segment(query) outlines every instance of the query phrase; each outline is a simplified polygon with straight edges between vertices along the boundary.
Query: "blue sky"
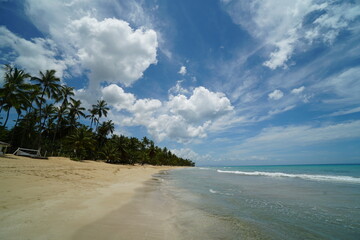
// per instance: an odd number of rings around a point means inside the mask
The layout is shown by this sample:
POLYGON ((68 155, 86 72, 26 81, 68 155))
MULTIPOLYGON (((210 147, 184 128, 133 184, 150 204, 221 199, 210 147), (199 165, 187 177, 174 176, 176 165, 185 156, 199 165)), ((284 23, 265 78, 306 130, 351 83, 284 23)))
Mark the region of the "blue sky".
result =
POLYGON ((360 163, 360 1, 270 0, 202 0, 162 1, 109 0, 103 1, 67 0, 63 1, 31 0, 22 1, 0 0, 0 62, 14 64, 35 75, 40 70, 55 69, 64 83, 75 88, 77 97, 88 107, 100 98, 106 100, 111 107, 108 117, 116 123, 116 133, 139 137, 148 136, 161 146, 166 146, 178 155, 192 159, 199 165, 292 164, 327 163, 360 163))

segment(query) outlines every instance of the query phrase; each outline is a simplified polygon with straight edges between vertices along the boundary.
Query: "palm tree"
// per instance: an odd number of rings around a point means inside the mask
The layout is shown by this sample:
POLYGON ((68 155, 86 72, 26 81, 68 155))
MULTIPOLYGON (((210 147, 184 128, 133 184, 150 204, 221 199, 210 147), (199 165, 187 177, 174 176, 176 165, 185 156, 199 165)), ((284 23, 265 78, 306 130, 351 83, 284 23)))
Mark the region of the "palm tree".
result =
POLYGON ((31 80, 37 82, 36 86, 37 86, 42 89, 41 95, 40 95, 39 116, 40 116, 39 125, 41 124, 42 108, 42 106, 45 101, 44 97, 45 95, 49 98, 57 97, 60 90, 61 85, 60 84, 60 80, 59 78, 55 76, 56 71, 54 70, 46 70, 45 75, 41 70, 40 73, 40 78, 38 77, 32 77, 31 80))
POLYGON ((119 158, 119 154, 118 150, 115 145, 115 144, 111 142, 107 142, 100 152, 99 153, 100 158, 104 160, 106 160, 107 163, 120 163, 121 161, 119 158))
POLYGON ((98 120, 96 116, 97 116, 97 109, 96 109, 93 107, 92 109, 88 109, 88 110, 90 113, 91 114, 86 116, 89 117, 91 119, 90 128, 91 130, 92 128, 92 124, 95 123, 95 124, 98 123, 98 120))
POLYGON ((59 127, 61 124, 63 118, 63 114, 64 114, 67 108, 68 102, 68 97, 74 96, 74 89, 71 87, 66 86, 62 86, 59 93, 60 93, 57 98, 57 101, 63 100, 61 105, 58 109, 57 114, 57 121, 56 126, 53 137, 52 143, 54 143, 59 127))
POLYGON ((80 128, 76 129, 76 131, 72 134, 67 137, 66 140, 67 145, 72 149, 75 155, 75 157, 81 160, 89 156, 89 152, 90 153, 94 150, 95 142, 92 131, 88 130, 85 126, 80 128))
POLYGON ((113 135, 111 141, 114 145, 119 155, 119 160, 115 163, 131 164, 131 162, 128 151, 128 143, 129 139, 122 135, 121 136, 115 135, 113 135))
POLYGON ((107 116, 107 114, 109 110, 109 106, 108 108, 107 105, 106 101, 102 100, 98 100, 96 105, 92 105, 93 108, 97 115, 99 116, 97 126, 98 126, 100 118, 104 115, 106 118, 107 116))
POLYGON ((145 136, 144 138, 143 136, 142 143, 143 144, 145 148, 149 148, 148 147, 150 143, 149 139, 145 136))
POLYGON ((5 71, 6 71, 4 79, 4 83, 3 88, 0 88, 0 102, 1 106, 0 108, 0 112, 3 110, 7 111, 6 119, 2 127, 5 127, 8 121, 11 108, 15 108, 17 112, 19 117, 21 110, 25 108, 28 103, 27 96, 28 92, 31 88, 30 84, 25 83, 25 79, 30 77, 30 75, 19 69, 15 67, 15 68, 9 65, 5 65, 5 71))
POLYGON ((71 101, 69 109, 69 113, 70 125, 75 127, 76 125, 76 120, 77 120, 81 117, 87 118, 86 117, 86 116, 84 112, 82 112, 86 110, 85 109, 84 107, 81 107, 81 102, 80 100, 76 100, 70 97, 71 101))
POLYGON ((155 149, 154 142, 152 141, 150 141, 150 146, 148 150, 148 155, 150 163, 150 164, 155 165, 156 147, 155 149))
POLYGON ((42 125, 41 129, 44 129, 45 123, 46 125, 46 120, 50 117, 54 115, 56 112, 56 107, 52 104, 47 104, 49 105, 45 105, 45 107, 43 109, 43 114, 42 118, 44 119, 42 125))
POLYGON ((102 146, 103 146, 106 140, 107 135, 111 134, 113 133, 115 128, 113 123, 112 120, 108 120, 110 121, 106 121, 101 124, 100 125, 97 130, 98 137, 99 141, 99 145, 102 146))

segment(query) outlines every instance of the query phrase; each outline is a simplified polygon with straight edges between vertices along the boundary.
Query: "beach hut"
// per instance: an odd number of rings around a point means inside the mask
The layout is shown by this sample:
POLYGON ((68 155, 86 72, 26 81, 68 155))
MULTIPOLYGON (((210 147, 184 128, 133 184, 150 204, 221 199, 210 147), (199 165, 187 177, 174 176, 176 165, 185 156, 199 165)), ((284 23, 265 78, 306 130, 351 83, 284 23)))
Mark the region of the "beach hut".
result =
POLYGON ((10 145, 10 144, 0 141, 0 156, 2 156, 6 153, 7 149, 10 145))

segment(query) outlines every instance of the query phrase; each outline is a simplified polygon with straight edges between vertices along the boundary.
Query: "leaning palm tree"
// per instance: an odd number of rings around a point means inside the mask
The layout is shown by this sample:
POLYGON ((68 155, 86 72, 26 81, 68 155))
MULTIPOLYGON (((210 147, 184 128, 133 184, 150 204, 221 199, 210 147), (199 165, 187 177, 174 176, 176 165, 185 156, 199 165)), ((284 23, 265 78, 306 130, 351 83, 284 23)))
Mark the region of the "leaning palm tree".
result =
POLYGON ((0 113, 3 109, 7 112, 5 120, 3 127, 5 127, 8 121, 11 108, 15 108, 17 111, 19 117, 22 108, 23 110, 26 104, 28 104, 27 97, 28 92, 31 88, 31 85, 25 82, 26 78, 30 78, 30 75, 19 69, 15 67, 15 68, 9 65, 5 65, 5 71, 4 84, 2 88, 0 88, 0 113))

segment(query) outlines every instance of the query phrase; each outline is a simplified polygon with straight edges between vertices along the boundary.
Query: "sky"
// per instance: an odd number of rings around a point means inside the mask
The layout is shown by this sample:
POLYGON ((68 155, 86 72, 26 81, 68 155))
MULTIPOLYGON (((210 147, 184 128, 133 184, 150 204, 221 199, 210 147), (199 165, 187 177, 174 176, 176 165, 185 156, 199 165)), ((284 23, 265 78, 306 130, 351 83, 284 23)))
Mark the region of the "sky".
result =
POLYGON ((12 63, 36 76, 40 70, 55 69, 62 82, 76 89, 76 96, 88 109, 99 99, 104 99, 111 108, 107 118, 115 123, 116 133, 141 138, 148 135, 158 146, 166 147, 179 156, 193 160, 198 166, 213 165, 323 164, 328 163, 360 163, 360 1, 286 0, 177 0, 65 0, 61 1, 35 0, 0 0, 0 64, 12 63))

